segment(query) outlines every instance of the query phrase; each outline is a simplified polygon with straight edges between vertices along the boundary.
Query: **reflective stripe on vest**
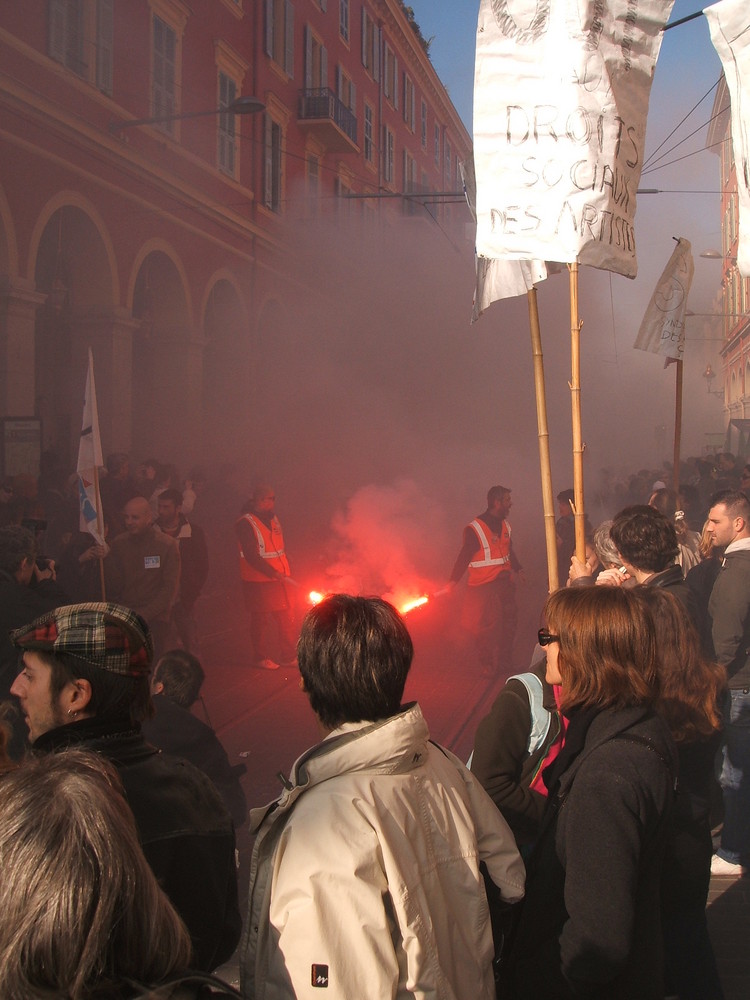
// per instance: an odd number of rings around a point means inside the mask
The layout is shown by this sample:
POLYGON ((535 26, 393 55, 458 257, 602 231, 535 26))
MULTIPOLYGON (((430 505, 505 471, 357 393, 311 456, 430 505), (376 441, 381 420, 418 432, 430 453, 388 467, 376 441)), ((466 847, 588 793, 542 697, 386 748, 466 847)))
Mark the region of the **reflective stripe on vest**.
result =
MULTIPOLYGON (((283 575, 288 576, 290 571, 284 548, 283 536, 279 520, 274 515, 270 528, 250 513, 244 515, 242 519, 247 521, 254 530, 258 546, 258 553, 275 570, 283 575)), ((245 559, 240 545, 240 560, 241 578, 249 582, 268 582, 270 578, 252 567, 245 559)))
POLYGON ((506 569, 510 570, 510 541, 511 529, 507 521, 503 521, 501 532, 499 536, 492 535, 492 542, 488 536, 486 524, 476 518, 470 525, 476 534, 481 548, 480 557, 471 561, 469 565, 468 586, 477 586, 491 581, 506 569))

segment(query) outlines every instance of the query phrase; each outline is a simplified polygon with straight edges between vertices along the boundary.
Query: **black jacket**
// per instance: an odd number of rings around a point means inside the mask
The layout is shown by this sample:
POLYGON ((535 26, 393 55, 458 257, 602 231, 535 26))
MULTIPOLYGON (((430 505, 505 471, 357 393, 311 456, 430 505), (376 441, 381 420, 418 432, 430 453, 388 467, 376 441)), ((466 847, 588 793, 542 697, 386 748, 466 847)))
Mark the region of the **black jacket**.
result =
POLYGON ((238 776, 246 770, 244 765, 231 766, 224 748, 213 730, 190 712, 164 695, 154 695, 155 716, 143 723, 143 736, 154 746, 169 754, 183 757, 209 777, 219 793, 236 827, 242 826, 247 817, 247 803, 238 776))
POLYGON ((33 745, 33 753, 57 752, 70 748, 89 750, 101 754, 117 767, 130 806, 134 815, 144 853, 162 888, 186 924, 193 943, 195 969, 210 971, 230 958, 239 940, 241 925, 238 903, 234 832, 231 820, 217 792, 207 777, 186 761, 164 754, 147 744, 139 729, 92 718, 79 721, 49 731, 40 736, 33 745))
POLYGON ((649 577, 642 586, 649 587, 658 587, 666 590, 677 598, 685 608, 693 621, 697 623, 698 615, 697 603, 693 591, 687 584, 684 578, 681 566, 676 563, 671 565, 666 569, 649 577))
MULTIPOLYGON (((590 723, 581 752, 561 775, 559 793, 550 800, 537 847, 528 865, 527 893, 511 960, 512 986, 509 996, 524 1000, 558 1000, 579 997, 613 1000, 663 1000, 663 980, 659 899, 660 871, 672 812, 677 764, 675 749, 664 722, 644 708, 601 711, 590 723), (647 739, 652 747, 629 740, 647 739)), ((565 739, 571 739, 572 722, 565 739)))

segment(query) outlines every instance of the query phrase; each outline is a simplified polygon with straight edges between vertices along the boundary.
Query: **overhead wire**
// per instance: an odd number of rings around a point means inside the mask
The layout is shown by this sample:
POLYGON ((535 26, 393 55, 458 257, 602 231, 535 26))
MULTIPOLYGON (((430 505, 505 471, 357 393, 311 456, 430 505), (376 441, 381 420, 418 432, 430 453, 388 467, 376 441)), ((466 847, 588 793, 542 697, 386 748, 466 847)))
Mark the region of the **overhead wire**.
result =
POLYGON ((661 143, 644 161, 643 167, 644 171, 656 155, 681 126, 700 105, 711 93, 718 85, 718 79, 709 89, 668 134, 661 143))

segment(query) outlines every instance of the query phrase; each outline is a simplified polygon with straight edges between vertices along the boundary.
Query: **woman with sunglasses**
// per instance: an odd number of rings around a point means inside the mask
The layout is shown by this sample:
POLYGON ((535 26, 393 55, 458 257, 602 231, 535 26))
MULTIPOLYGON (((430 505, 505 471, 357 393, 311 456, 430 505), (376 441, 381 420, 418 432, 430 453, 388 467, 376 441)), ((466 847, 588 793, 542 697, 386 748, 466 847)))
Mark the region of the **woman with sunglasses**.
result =
POLYGON ((656 639, 651 615, 633 592, 620 588, 599 587, 562 589, 549 596, 545 608, 546 627, 538 637, 547 654, 547 681, 562 687, 561 709, 568 719, 565 745, 545 774, 549 800, 536 846, 528 864, 527 894, 508 965, 509 995, 520 1000, 544 1000, 583 996, 600 1000, 660 1000, 663 996, 659 893, 660 867, 667 837, 677 773, 676 753, 666 723, 652 710, 657 691, 656 639))

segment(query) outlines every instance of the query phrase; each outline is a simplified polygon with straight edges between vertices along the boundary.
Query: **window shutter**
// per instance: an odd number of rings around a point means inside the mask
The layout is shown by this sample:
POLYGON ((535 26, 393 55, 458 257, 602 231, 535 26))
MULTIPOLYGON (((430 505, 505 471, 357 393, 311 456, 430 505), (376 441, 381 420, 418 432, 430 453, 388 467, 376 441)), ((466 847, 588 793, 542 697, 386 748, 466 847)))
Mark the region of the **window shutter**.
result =
POLYGON ((305 45, 305 89, 309 90, 313 88, 312 67, 312 33, 309 25, 305 25, 304 33, 305 45))
POLYGON ((265 118, 265 126, 264 191, 264 203, 266 207, 273 208, 273 162, 272 139, 272 120, 268 114, 265 118))
POLYGON ((328 87, 327 56, 327 50, 325 46, 321 46, 320 59, 320 85, 323 89, 328 87))
POLYGON ((48 44, 49 54, 52 59, 64 64, 66 52, 66 7, 65 0, 49 0, 49 16, 48 29, 49 33, 48 44))
POLYGON ((350 110, 356 114, 356 87, 353 81, 350 85, 350 110))
POLYGON ((374 55, 373 78, 376 82, 380 82, 380 69, 382 42, 382 34, 380 29, 375 25, 373 29, 374 45, 374 55))
POLYGON ((285 24, 285 63, 284 67, 287 74, 292 79, 294 75, 294 9, 290 0, 285 0, 286 19, 285 24))
POLYGON ((273 39, 274 17, 274 0, 265 0, 265 52, 268 56, 273 57, 273 39))
POLYGON ((97 7, 96 77, 97 87, 106 94, 111 95, 113 90, 113 0, 98 0, 97 7))
POLYGON ((361 52, 362 62, 364 66, 367 66, 367 14, 363 5, 362 10, 362 25, 361 52))
POLYGON ((395 110, 399 108, 399 99, 398 94, 399 90, 398 85, 398 62, 394 52, 393 61, 393 102, 395 110))

